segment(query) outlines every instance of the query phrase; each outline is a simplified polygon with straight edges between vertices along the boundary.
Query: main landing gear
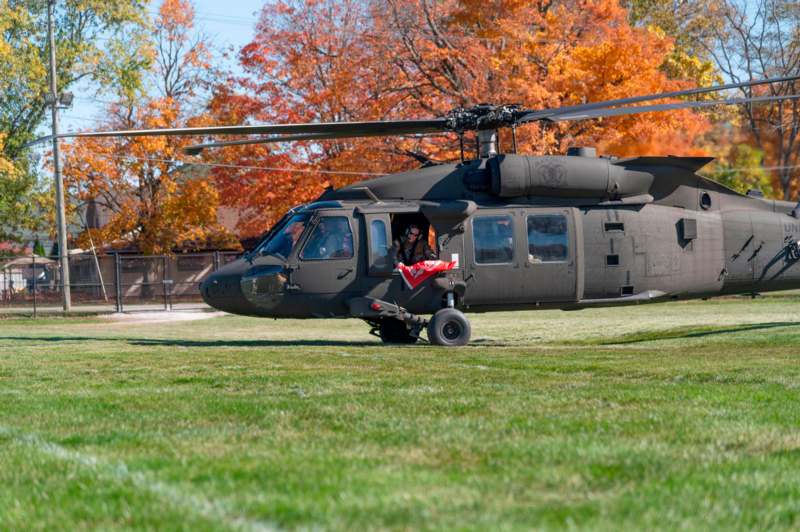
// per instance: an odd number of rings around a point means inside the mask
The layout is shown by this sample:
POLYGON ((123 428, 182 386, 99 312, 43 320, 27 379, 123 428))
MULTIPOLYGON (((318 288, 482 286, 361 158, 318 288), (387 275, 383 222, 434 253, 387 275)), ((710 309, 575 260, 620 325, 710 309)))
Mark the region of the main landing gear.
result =
POLYGON ((435 313, 427 326, 428 338, 432 344, 444 346, 465 346, 469 341, 471 333, 471 327, 469 322, 464 314, 455 308, 443 308, 435 313))
POLYGON ((395 318, 385 318, 380 320, 377 329, 378 335, 384 343, 391 344, 415 344, 419 338, 419 330, 413 331, 405 322, 395 318))
POLYGON ((454 307, 454 298, 450 295, 447 299, 448 306, 437 311, 429 321, 422 317, 411 313, 397 305, 373 298, 363 297, 351 299, 348 303, 352 316, 361 318, 368 322, 372 327, 371 333, 381 338, 384 343, 391 344, 411 344, 416 343, 423 328, 427 328, 428 338, 431 344, 443 346, 464 346, 469 342, 471 331, 471 326, 465 315, 454 307))

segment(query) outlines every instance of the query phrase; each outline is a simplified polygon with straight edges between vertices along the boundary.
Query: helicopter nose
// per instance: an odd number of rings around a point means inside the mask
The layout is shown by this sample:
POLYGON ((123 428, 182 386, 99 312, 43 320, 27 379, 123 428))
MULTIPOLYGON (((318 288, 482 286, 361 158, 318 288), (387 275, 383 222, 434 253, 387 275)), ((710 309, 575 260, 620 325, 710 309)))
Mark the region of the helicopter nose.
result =
POLYGON ((229 264, 212 274, 200 284, 200 290, 203 298, 206 303, 216 309, 235 314, 261 316, 278 316, 283 296, 286 278, 283 274, 283 265, 269 263, 253 264, 246 260, 240 259, 229 264))
POLYGON ((200 283, 200 290, 203 300, 210 306, 216 309, 235 314, 253 314, 254 310, 242 293, 241 286, 241 279, 246 267, 237 260, 227 265, 213 273, 200 283))
POLYGON ((201 294, 205 303, 214 308, 222 311, 234 313, 241 313, 240 307, 244 301, 240 287, 240 275, 227 275, 214 273, 201 283, 200 288, 201 294))

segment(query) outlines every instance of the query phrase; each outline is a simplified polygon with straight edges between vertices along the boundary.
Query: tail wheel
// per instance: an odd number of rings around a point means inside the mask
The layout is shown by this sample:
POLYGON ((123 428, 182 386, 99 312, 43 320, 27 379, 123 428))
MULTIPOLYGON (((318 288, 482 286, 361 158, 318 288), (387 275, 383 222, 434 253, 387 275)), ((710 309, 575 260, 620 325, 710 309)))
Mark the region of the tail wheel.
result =
POLYGON ((468 344, 471 334, 471 327, 469 322, 463 313, 456 309, 452 308, 445 308, 436 312, 428 324, 428 335, 430 342, 436 345, 449 346, 462 346, 468 344))
POLYGON ((378 328, 379 336, 384 343, 393 344, 412 344, 417 342, 418 337, 413 335, 405 323, 400 320, 392 318, 386 318, 381 320, 378 328))

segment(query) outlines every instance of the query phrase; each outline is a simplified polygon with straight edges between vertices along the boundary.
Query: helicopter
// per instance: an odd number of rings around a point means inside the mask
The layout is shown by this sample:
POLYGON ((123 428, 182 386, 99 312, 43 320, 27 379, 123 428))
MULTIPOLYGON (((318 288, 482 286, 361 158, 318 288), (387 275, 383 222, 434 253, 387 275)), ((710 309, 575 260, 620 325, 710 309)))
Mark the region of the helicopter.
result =
POLYGON ((277 222, 253 251, 214 272, 199 285, 202 297, 211 307, 234 314, 278 318, 359 318, 385 343, 416 343, 424 330, 432 345, 465 346, 472 335, 467 313, 532 309, 575 310, 800 288, 800 204, 766 199, 755 190, 743 195, 697 173, 714 158, 670 156, 598 157, 594 148, 571 148, 565 155, 531 156, 516 154, 516 128, 534 121, 559 122, 720 105, 750 105, 800 98, 799 93, 638 105, 643 102, 753 86, 794 82, 800 75, 662 93, 542 110, 523 109, 516 105, 482 105, 455 109, 444 117, 419 120, 258 125, 68 133, 58 137, 176 135, 268 135, 263 137, 203 143, 185 148, 188 154, 232 145, 319 140, 353 137, 455 133, 461 140, 461 161, 445 164, 427 164, 415 170, 383 176, 323 192, 315 201, 293 208, 277 222), (398 250, 412 233, 419 241, 429 241, 436 259, 409 266, 398 260, 398 250), (512 128, 512 152, 498 151, 498 130, 512 128), (471 160, 464 157, 464 132, 475 132, 477 153, 471 160))

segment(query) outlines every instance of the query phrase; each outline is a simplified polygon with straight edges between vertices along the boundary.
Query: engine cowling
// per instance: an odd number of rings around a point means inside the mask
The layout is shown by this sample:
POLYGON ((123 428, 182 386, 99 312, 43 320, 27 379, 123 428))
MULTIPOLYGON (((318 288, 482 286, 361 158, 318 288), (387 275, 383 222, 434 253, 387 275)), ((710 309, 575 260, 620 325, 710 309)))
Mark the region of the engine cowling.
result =
POLYGON ((603 158, 578 156, 544 156, 540 157, 505 154, 491 158, 487 164, 490 175, 490 191, 497 196, 505 198, 525 196, 546 196, 615 199, 645 194, 649 191, 654 179, 653 175, 648 172, 628 169, 613 164, 611 160, 603 158))

